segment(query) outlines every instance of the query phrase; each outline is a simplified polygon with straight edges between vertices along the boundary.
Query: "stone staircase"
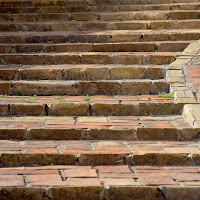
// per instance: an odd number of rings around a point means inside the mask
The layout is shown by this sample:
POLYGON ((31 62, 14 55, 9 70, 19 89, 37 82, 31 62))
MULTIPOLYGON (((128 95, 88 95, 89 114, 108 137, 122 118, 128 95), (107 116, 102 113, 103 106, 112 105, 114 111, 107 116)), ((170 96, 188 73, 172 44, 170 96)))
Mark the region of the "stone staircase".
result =
POLYGON ((200 83, 199 79, 200 37, 200 0, 30 0, 0 0, 0 137, 0 199, 49 200, 72 200, 83 199, 120 200, 124 199, 169 200, 195 200, 200 199, 200 144, 199 140, 200 128, 200 83))

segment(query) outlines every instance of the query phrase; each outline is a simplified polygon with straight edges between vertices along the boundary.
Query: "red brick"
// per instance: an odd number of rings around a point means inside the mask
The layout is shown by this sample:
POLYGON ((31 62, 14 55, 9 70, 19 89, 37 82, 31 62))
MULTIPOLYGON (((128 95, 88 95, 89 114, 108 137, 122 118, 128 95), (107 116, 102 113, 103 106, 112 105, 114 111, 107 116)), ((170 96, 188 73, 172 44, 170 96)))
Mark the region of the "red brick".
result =
POLYGON ((85 178, 91 177, 89 178, 96 177, 97 177, 97 174, 95 169, 86 169, 82 168, 84 169, 76 169, 64 170, 65 175, 68 179, 70 176, 70 178, 74 177, 74 178, 78 177, 77 178, 83 177, 82 178, 86 177, 85 178))
POLYGON ((90 186, 101 186, 101 183, 99 179, 97 178, 68 178, 67 181, 67 185, 70 186, 79 186, 77 187, 85 186, 83 187, 90 186))
POLYGON ((177 185, 177 184, 172 178, 168 177, 140 177, 139 180, 140 181, 146 185, 177 185))
POLYGON ((114 172, 119 173, 123 173, 132 174, 132 173, 129 168, 128 165, 122 165, 120 166, 97 166, 97 170, 98 169, 100 173, 116 173, 114 172))
POLYGON ((38 148, 33 148, 29 149, 25 149, 25 152, 31 154, 47 154, 45 153, 52 154, 57 154, 58 152, 58 150, 54 148, 40 148, 42 149, 38 148))
POLYGON ((19 175, 0 175, 0 185, 1 187, 10 186, 19 186, 17 187, 21 186, 25 186, 23 176, 19 175))
POLYGON ((172 177, 178 181, 180 182, 184 182, 189 181, 187 182, 194 181, 200 181, 200 173, 172 173, 172 177))

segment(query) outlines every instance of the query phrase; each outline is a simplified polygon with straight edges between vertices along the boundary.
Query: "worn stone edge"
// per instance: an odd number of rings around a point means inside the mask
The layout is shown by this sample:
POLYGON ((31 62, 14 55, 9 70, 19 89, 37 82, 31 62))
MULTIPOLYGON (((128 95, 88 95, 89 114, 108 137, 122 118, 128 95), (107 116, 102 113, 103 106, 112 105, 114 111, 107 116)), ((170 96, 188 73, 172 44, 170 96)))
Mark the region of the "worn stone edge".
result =
POLYGON ((185 104, 183 108, 183 112, 182 115, 186 122, 190 125, 195 128, 200 128, 200 104, 198 103, 192 90, 189 86, 186 75, 184 73, 185 68, 191 63, 193 59, 197 54, 200 49, 200 40, 191 43, 188 46, 177 58, 174 62, 167 66, 166 77, 167 82, 170 84, 170 93, 174 93, 174 101, 177 103, 181 103, 185 104))

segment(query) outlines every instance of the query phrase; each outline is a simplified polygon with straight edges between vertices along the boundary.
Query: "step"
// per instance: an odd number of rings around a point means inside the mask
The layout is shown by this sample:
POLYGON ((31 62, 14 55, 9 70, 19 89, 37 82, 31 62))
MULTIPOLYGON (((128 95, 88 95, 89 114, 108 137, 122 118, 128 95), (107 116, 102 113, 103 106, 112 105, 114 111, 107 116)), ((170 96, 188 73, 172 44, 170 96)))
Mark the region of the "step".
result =
POLYGON ((200 29, 191 30, 185 29, 178 29, 176 30, 134 30, 136 31, 130 30, 117 30, 91 31, 86 31, 72 32, 68 31, 64 32, 55 31, 49 32, 40 32, 38 38, 38 32, 0 32, 0 43, 24 44, 26 43, 30 44, 37 43, 49 43, 53 44, 58 43, 108 43, 131 42, 141 42, 164 41, 182 41, 195 40, 199 40, 200 36, 200 29))
POLYGON ((73 21, 67 22, 55 22, 57 21, 45 22, 42 23, 38 22, 21 23, 7 22, 0 22, 0 31, 2 32, 19 31, 27 32, 25 31, 35 31, 39 32, 50 31, 75 31, 104 30, 145 30, 150 29, 154 30, 169 29, 198 29, 200 26, 200 20, 198 19, 193 19, 189 20, 159 20, 149 21, 145 20, 119 21, 108 22, 104 21, 72 22, 73 21))
POLYGON ((62 7, 73 6, 82 6, 80 5, 87 6, 87 5, 94 6, 100 6, 105 5, 110 6, 129 5, 151 5, 166 4, 168 5, 188 3, 191 4, 195 3, 199 3, 199 0, 190 0, 189 2, 186 0, 174 0, 176 1, 170 0, 156 0, 158 1, 150 0, 136 0, 138 1, 132 0, 124 0, 120 2, 119 0, 111 0, 107 1, 93 0, 88 1, 84 0, 80 1, 80 0, 73 1, 69 0, 65 1, 22 1, 11 1, 6 0, 0 2, 0 4, 1 6, 6 8, 9 7, 37 7, 56 6, 62 7))
POLYGON ((149 166, 140 166, 136 167, 127 165, 115 166, 111 165, 105 166, 100 165, 95 167, 91 166, 74 166, 60 165, 56 166, 28 167, 22 167, 2 168, 0 171, 1 182, 0 183, 1 188, 0 197, 2 199, 15 199, 16 196, 21 199, 23 198, 23 194, 26 193, 26 199, 41 199, 45 197, 53 200, 62 199, 64 193, 65 199, 78 199, 80 198, 90 200, 103 200, 105 196, 111 200, 121 200, 121 197, 128 199, 137 199, 154 200, 164 196, 166 200, 176 199, 179 200, 188 198, 192 200, 200 197, 199 192, 200 175, 199 174, 199 166, 185 166, 173 167, 163 166, 159 167, 149 166))
POLYGON ((200 3, 198 2, 194 3, 190 3, 186 2, 188 3, 181 3, 165 4, 156 4, 136 5, 120 5, 119 7, 119 11, 143 11, 148 10, 152 11, 161 10, 188 10, 186 11, 193 10, 199 10, 200 3))
MULTIPOLYGON (((1 112, 1 116, 67 116, 126 116, 159 115, 174 115, 181 114, 184 104, 179 103, 175 103, 172 98, 166 98, 165 96, 153 95, 112 96, 105 96, 101 95, 89 96, 88 95, 84 96, 16 96, 0 95, 1 100, 0 104, 1 112)), ((140 93, 142 89, 138 88, 140 93)), ((19 92, 14 95, 20 95, 19 92)))
POLYGON ((169 64, 174 61, 176 57, 181 53, 179 52, 123 52, 81 52, 83 53, 77 52, 67 52, 65 53, 29 53, 17 54, 13 53, 5 54, 0 54, 0 61, 2 65, 10 64, 33 65, 31 64, 40 65, 65 64, 123 64, 127 65, 132 64, 151 64, 158 65, 169 64))
POLYGON ((196 166, 200 164, 200 152, 199 147, 200 143, 195 141, 178 142, 172 141, 121 141, 100 141, 102 140, 95 141, 91 140, 87 141, 68 140, 62 141, 19 141, 1 140, 0 144, 1 154, 0 167, 34 166, 39 165, 78 165, 82 166, 113 165, 118 165, 129 164, 133 166, 142 166, 146 165, 159 166, 196 166))
MULTIPOLYGON (((28 14, 32 13, 32 14, 36 13, 41 14, 54 13, 58 13, 62 14, 66 13, 87 12, 101 12, 101 13, 105 12, 109 12, 130 11, 142 11, 169 10, 188 10, 186 11, 195 10, 199 10, 200 5, 199 1, 194 3, 183 3, 163 4, 159 4, 133 5, 132 4, 128 5, 77 5, 79 4, 64 6, 48 6, 36 7, 32 6, 26 7, 22 7, 11 5, 8 7, 4 6, 6 5, 0 7, 0 12, 3 14, 28 14)), ((24 18, 27 19, 27 17, 24 18)), ((34 19, 33 17, 32 20, 34 19)))
POLYGON ((156 51, 161 52, 182 52, 190 43, 190 41, 174 41, 176 42, 168 41, 170 42, 164 41, 158 41, 156 42, 138 42, 116 43, 69 43, 47 44, 43 43, 27 44, 0 44, 0 52, 3 53, 32 53, 53 52, 57 53, 66 52, 152 52, 156 51))
POLYGON ((73 20, 80 21, 94 21, 101 20, 105 21, 120 20, 166 20, 170 19, 177 20, 185 19, 183 20, 194 19, 199 19, 200 17, 200 11, 194 10, 186 11, 188 10, 182 10, 174 11, 170 10, 162 11, 158 10, 160 11, 141 11, 129 12, 131 11, 124 12, 102 13, 94 12, 72 13, 37 13, 15 14, 0 14, 0 21, 17 21, 15 22, 22 21, 49 21, 49 20, 53 21, 57 20, 62 21, 69 21, 73 20))
POLYGON ((107 65, 90 64, 86 65, 35 65, 37 66, 29 65, 20 66, 18 65, 0 65, 0 79, 3 80, 83 80, 90 81, 103 80, 140 79, 160 79, 165 78, 166 70, 166 66, 162 65, 116 65, 118 64, 112 65, 107 65))
MULTIPOLYGON (((0 117, 0 139, 3 140, 71 140, 121 140, 130 141, 134 140, 153 141, 161 140, 180 141, 194 140, 198 139, 199 133, 199 129, 195 129, 186 124, 180 115, 156 116, 110 116, 106 117, 96 116, 81 116, 75 117, 71 116, 65 117, 46 116, 14 117, 17 111, 22 111, 21 113, 32 109, 25 104, 11 104, 11 112, 13 112, 13 117, 0 117)), ((54 114, 50 109, 49 114, 54 114)), ((33 115, 35 109, 33 104, 33 115)))
POLYGON ((19 81, 0 81, 0 94, 14 94, 19 93, 24 96, 29 95, 27 96, 36 95, 72 95, 70 96, 77 95, 118 95, 142 95, 157 94, 160 92, 168 92, 169 88, 169 84, 167 84, 165 80, 161 79, 155 80, 143 79, 145 80, 136 79, 134 80, 112 80, 90 81, 79 81, 75 80, 67 81, 52 80, 34 81, 25 81, 27 80, 19 81))

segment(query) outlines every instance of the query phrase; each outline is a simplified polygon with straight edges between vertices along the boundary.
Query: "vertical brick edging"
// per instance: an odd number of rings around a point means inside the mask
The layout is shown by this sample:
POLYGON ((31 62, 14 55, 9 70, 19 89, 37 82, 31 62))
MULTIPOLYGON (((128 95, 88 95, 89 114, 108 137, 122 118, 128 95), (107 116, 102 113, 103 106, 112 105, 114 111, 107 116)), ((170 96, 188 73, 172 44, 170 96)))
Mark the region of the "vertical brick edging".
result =
POLYGON ((170 64, 167 68, 166 79, 167 81, 170 85, 170 92, 174 92, 174 99, 176 103, 184 103, 185 105, 183 109, 183 113, 182 115, 185 120, 192 126, 195 128, 200 128, 200 105, 197 101, 193 92, 188 83, 187 78, 184 72, 187 67, 197 55, 200 49, 200 40, 198 41, 192 42, 177 58, 175 61, 170 64))

